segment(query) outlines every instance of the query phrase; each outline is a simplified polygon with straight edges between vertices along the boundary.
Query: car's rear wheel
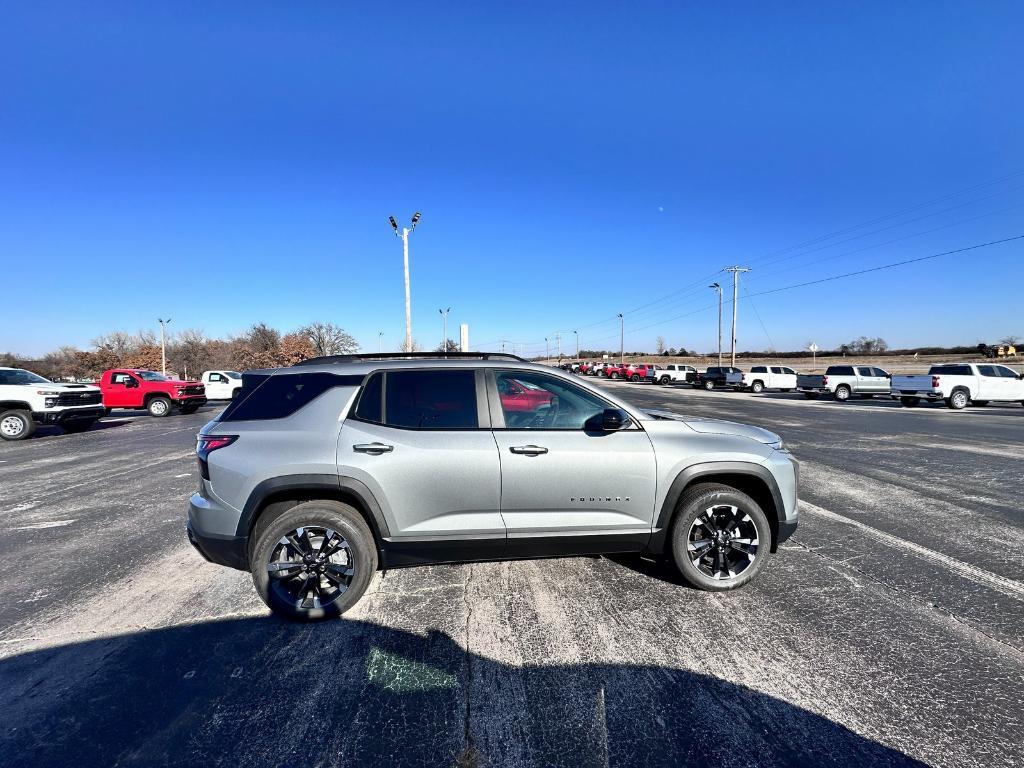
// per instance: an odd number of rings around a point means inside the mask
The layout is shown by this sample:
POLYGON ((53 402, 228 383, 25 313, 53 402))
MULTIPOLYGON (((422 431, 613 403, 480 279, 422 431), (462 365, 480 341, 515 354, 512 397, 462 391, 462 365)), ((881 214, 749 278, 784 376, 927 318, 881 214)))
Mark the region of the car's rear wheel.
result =
POLYGON ((671 377, 666 375, 667 376, 662 376, 659 380, 660 384, 663 385, 667 385, 671 382, 671 377))
POLYGON ((613 379, 617 379, 619 378, 619 374, 617 372, 613 372, 610 374, 610 378, 613 379))
POLYGON ((377 567, 377 551, 372 534, 359 512, 349 505, 327 500, 305 502, 289 509, 272 519, 260 524, 250 560, 252 578, 258 594, 275 613, 290 619, 309 621, 339 616, 354 605, 364 593, 377 567))
POLYGON ((764 389, 764 384, 760 381, 755 381, 751 386, 751 391, 754 393, 761 393, 764 389))
POLYGON ((171 401, 165 397, 155 397, 148 402, 146 407, 150 415, 154 417, 165 417, 169 415, 171 411, 171 401))
POLYGON ((844 385, 840 385, 835 389, 834 396, 835 400, 842 402, 849 400, 851 393, 850 388, 844 385))
POLYGON ((86 431, 92 427, 96 420, 97 419, 80 419, 82 420, 77 420, 66 422, 61 425, 64 431, 68 433, 77 433, 86 431))
POLYGON ((731 590, 742 586, 754 578, 764 566, 771 548, 771 530, 764 512, 751 497, 729 486, 712 483, 703 483, 687 489, 677 507, 670 541, 674 560, 684 579, 695 588, 713 591, 731 590))
POLYGON ((707 391, 712 391, 715 386, 714 382, 710 380, 703 381, 703 388, 707 391))
POLYGON ((633 374, 630 378, 630 381, 635 382, 639 382, 641 377, 637 374, 633 374))
POLYGON ((961 410, 967 407, 970 401, 969 395, 966 390, 955 390, 947 400, 948 407, 955 410, 961 410))
POLYGON ((29 411, 23 410, 7 410, 0 413, 0 438, 10 441, 26 439, 34 433, 36 426, 29 411))

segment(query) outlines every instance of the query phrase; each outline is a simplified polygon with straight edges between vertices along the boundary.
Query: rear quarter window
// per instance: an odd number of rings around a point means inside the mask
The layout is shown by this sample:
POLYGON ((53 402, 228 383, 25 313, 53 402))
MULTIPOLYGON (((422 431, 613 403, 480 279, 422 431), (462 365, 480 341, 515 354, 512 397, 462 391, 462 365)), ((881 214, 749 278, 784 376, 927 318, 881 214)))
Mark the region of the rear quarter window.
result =
POLYGON ((361 383, 363 376, 346 376, 320 372, 311 373, 243 374, 241 391, 220 416, 220 421, 240 421, 278 419, 290 416, 330 389, 339 386, 352 386, 361 383))
POLYGON ((944 365, 942 366, 933 366, 928 373, 931 375, 958 375, 967 376, 974 375, 969 365, 944 365))
POLYGON ((830 366, 826 371, 826 375, 841 376, 850 376, 854 375, 854 370, 852 366, 830 366))

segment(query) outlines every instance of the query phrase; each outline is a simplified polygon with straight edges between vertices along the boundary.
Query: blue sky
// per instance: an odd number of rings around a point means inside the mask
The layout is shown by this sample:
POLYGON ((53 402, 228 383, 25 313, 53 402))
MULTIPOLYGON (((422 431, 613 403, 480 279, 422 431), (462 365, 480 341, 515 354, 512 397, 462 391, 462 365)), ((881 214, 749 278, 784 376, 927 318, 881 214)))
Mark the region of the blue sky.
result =
MULTIPOLYGON (((426 347, 441 341, 440 307, 451 306, 450 327, 468 321, 474 346, 508 338, 533 355, 560 329, 565 350, 578 329, 582 346, 618 347, 618 312, 626 313, 626 348, 652 349, 659 334, 671 345, 711 350, 716 334, 715 296, 706 286, 728 264, 750 264, 742 286, 751 293, 1024 233, 1024 56, 1019 41, 1024 9, 1019 3, 437 3, 433 4, 127 3, 7 3, 0 16, 0 251, 7 283, 0 309, 0 348, 32 354, 115 330, 154 329, 160 316, 214 335, 234 333, 259 320, 287 329, 318 319, 338 322, 374 351, 379 330, 393 349, 405 333, 400 247, 386 221, 424 212, 412 242, 413 335, 426 347), (890 217, 803 248, 784 249, 883 217, 890 217)), ((1024 331, 1019 296, 1024 277, 1024 240, 878 273, 740 301, 739 348, 796 348, 813 339, 825 349, 861 335, 882 336, 893 345, 974 343, 1024 331)))

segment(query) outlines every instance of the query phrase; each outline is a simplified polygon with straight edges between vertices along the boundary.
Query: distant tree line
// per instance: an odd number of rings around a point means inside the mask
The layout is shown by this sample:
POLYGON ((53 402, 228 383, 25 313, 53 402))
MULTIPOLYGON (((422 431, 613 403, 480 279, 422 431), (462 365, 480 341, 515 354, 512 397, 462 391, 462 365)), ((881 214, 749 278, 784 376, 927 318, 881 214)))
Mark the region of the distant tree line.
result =
MULTIPOLYGON (((219 369, 236 370, 288 366, 316 356, 354 353, 360 349, 356 340, 341 327, 328 322, 316 322, 286 333, 262 323, 255 324, 241 334, 221 339, 208 337, 201 330, 188 329, 171 336, 166 342, 167 370, 195 378, 205 370, 219 369)), ((82 350, 72 346, 63 346, 35 360, 12 352, 0 353, 0 366, 28 368, 41 375, 53 379, 95 379, 106 369, 120 367, 161 370, 161 348, 158 336, 148 330, 132 334, 118 331, 92 339, 89 349, 82 350)))

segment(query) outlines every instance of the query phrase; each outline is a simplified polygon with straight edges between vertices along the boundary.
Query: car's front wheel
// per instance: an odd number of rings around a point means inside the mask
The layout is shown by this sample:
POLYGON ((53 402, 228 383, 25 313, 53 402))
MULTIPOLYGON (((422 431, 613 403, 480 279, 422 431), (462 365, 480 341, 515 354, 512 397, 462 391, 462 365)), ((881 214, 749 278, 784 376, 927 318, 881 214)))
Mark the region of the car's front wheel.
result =
POLYGON ((275 613, 290 619, 309 621, 339 616, 354 605, 364 593, 377 567, 377 551, 372 534, 359 512, 349 505, 334 501, 310 501, 299 504, 258 526, 250 561, 252 578, 258 594, 275 613))
POLYGON ((171 400, 165 397, 155 397, 148 402, 146 407, 151 416, 156 417, 165 417, 169 415, 171 411, 171 400))
POLYGON ((663 385, 667 385, 671 382, 671 377, 666 375, 667 376, 662 376, 659 380, 660 384, 663 385))
POLYGON ((26 439, 34 433, 36 426, 29 411, 23 410, 7 410, 0 413, 0 438, 10 441, 26 439))
POLYGON ((742 586, 754 578, 764 566, 771 548, 771 530, 764 512, 751 497, 729 486, 712 483, 701 483, 687 490, 678 504, 670 539, 673 558, 684 579, 695 588, 713 591, 731 590, 742 586))

